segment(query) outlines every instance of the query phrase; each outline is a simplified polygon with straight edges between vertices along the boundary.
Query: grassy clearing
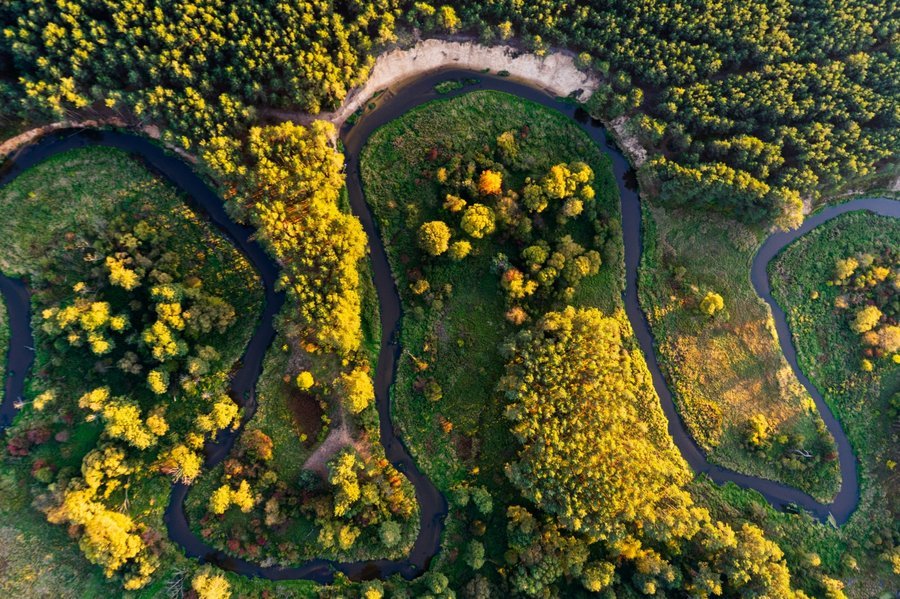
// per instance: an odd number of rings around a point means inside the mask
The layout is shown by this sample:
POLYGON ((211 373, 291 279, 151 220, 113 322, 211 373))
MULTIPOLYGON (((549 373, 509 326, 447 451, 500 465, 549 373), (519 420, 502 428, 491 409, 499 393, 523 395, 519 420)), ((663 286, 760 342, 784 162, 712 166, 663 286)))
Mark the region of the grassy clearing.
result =
MULTIPOLYGON (((297 422, 291 409, 295 388, 291 383, 284 381, 283 376, 288 370, 289 352, 285 351, 286 341, 279 336, 269 349, 263 364, 263 371, 257 383, 257 394, 258 408, 247 430, 260 429, 273 440, 273 457, 270 465, 278 474, 280 480, 294 481, 299 475, 302 466, 316 440, 314 435, 305 441, 301 441, 301 423, 297 422)), ((321 422, 315 423, 321 428, 321 422)))
POLYGON ((124 152, 111 148, 94 147, 62 153, 27 171, 0 191, 0 233, 6 241, 0 261, 0 269, 11 275, 36 274, 41 269, 40 259, 48 248, 58 247, 67 231, 101 231, 114 213, 149 199, 163 207, 176 205, 179 201, 175 191, 142 167, 124 152))
POLYGON ((48 524, 43 515, 30 507, 32 499, 28 491, 29 482, 25 474, 15 471, 4 465, 0 470, 0 519, 4 523, 0 527, 0 592, 5 597, 51 597, 70 598, 94 596, 114 596, 121 591, 116 581, 107 581, 100 570, 88 563, 63 528, 48 524))
MULTIPOLYGON (((556 163, 583 160, 594 170, 599 213, 608 226, 599 275, 582 280, 572 304, 597 306, 608 312, 619 306, 624 277, 618 195, 608 159, 578 127, 565 116, 532 103, 498 92, 475 92, 457 98, 432 102, 409 112, 373 134, 361 156, 361 171, 366 193, 385 243, 405 309, 401 335, 403 350, 392 395, 394 419, 423 471, 445 492, 458 484, 485 485, 494 496, 495 510, 485 519, 487 532, 482 539, 489 555, 501 555, 505 545, 505 517, 503 508, 515 495, 504 473, 504 465, 515 457, 516 446, 503 413, 506 403, 494 392, 505 362, 498 349, 515 328, 504 319, 505 302, 497 277, 491 270, 492 257, 500 250, 512 256, 517 251, 492 239, 490 249, 472 254, 461 262, 442 261, 439 268, 428 268, 429 261, 417 246, 415 231, 421 222, 447 217, 441 206, 443 199, 429 157, 435 147, 447 155, 458 153, 466 155, 494 146, 497 136, 506 131, 528 131, 521 141, 514 169, 504 175, 507 186, 519 188, 527 176, 540 175, 556 163), (441 292, 441 299, 426 305, 409 287, 422 268, 427 268, 430 288, 441 292), (427 400, 415 382, 427 375, 439 383, 443 398, 435 402, 427 400)), ((448 522, 448 537, 452 543, 472 537, 454 509, 448 522)), ((467 568, 458 562, 449 566, 450 573, 467 568)), ((449 559, 444 551, 439 559, 449 559)))
POLYGON ((797 380, 781 352, 771 326, 769 310, 753 289, 748 277, 749 265, 764 234, 719 216, 651 207, 645 214, 645 245, 640 274, 640 296, 658 344, 661 362, 672 387, 680 411, 692 435, 706 448, 710 460, 742 472, 779 480, 798 487, 823 500, 829 500, 840 486, 836 460, 823 459, 803 469, 783 458, 785 447, 776 441, 764 454, 750 451, 745 442, 749 418, 762 413, 779 435, 831 443, 830 436, 819 438, 821 418, 810 406, 811 399, 797 380), (700 312, 698 303, 709 290, 723 296, 726 310, 711 318, 700 312))

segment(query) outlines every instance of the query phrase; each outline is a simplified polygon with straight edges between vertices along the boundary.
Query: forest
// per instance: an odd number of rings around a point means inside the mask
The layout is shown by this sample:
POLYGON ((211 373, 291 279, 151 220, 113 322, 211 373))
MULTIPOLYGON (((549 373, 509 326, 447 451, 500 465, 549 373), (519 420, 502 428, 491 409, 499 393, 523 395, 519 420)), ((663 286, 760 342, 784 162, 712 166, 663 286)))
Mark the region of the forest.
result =
MULTIPOLYGON (((303 1, 9 0, 0 4, 0 141, 45 123, 91 119, 144 132, 184 157, 279 268, 274 292, 285 299, 254 382, 241 395, 230 390, 267 303, 251 262, 154 169, 118 150, 96 147, 57 154, 0 187, 0 272, 22 279, 31 293, 35 361, 0 459, 0 591, 11 596, 264 597, 786 597, 886 597, 900 589, 900 532, 896 499, 900 361, 900 262, 896 219, 864 213, 845 214, 798 238, 769 264, 774 297, 787 315, 801 368, 785 362, 769 311, 748 281, 747 267, 770 232, 797 228, 809 213, 847 196, 885 191, 897 176, 900 135, 900 14, 888 0, 714 2, 519 0, 424 2, 405 0, 303 1), (479 77, 438 82, 432 101, 391 120, 354 152, 345 148, 356 126, 395 92, 378 93, 345 123, 331 114, 368 78, 378 54, 428 38, 512 46, 512 54, 563 52, 599 85, 583 104, 566 98, 559 112, 505 93, 467 90, 479 77), (826 506, 842 486, 836 441, 797 375, 807 375, 845 428, 860 466, 859 505, 846 525, 791 504, 776 510, 761 494, 694 474, 673 441, 651 371, 657 359, 683 425, 712 465, 788 485, 826 506), (653 338, 648 351, 626 314, 625 212, 606 143, 627 137, 647 151, 647 161, 633 164, 640 193, 638 295, 653 338), (413 474, 388 456, 383 416, 449 508, 429 524, 413 474), (330 570, 329 583, 239 575, 237 567, 302 568, 321 558, 344 566, 375 560, 352 576, 330 570), (217 560, 191 560, 167 534, 172 483, 190 486, 182 509, 190 532, 217 560), (382 243, 401 313, 398 330, 381 330, 384 293, 373 276, 377 244, 382 243), (381 577, 379 568, 411 559, 428 525, 439 527, 439 547, 423 568, 381 577), (351 201, 356 168, 374 229, 351 201), (212 447, 233 437, 227 457, 205 469, 212 447), (397 361, 390 388, 378 363, 391 351, 397 361), (584 133, 590 116, 608 126, 594 140, 584 133)), ((0 301, 0 352, 8 349, 6 311, 0 301)))
POLYGON ((365 76, 374 52, 412 27, 439 34, 469 31, 488 43, 518 40, 529 50, 542 55, 554 44, 579 52, 579 63, 600 73, 604 82, 587 105, 604 120, 623 117, 652 153, 642 172, 648 186, 673 205, 695 205, 716 209, 752 222, 769 221, 787 228, 798 224, 802 198, 838 191, 855 181, 874 179, 897 159, 900 92, 897 49, 900 21, 889 0, 868 0, 847 7, 813 2, 685 3, 675 6, 654 2, 596 3, 577 5, 566 0, 461 2, 439 5, 385 0, 349 3, 336 9, 328 2, 279 3, 151 2, 120 1, 48 3, 18 0, 0 6, 0 120, 40 114, 57 117, 82 111, 121 114, 144 121, 165 122, 167 138, 190 149, 211 137, 245 132, 256 115, 277 107, 316 113, 336 107, 365 76))

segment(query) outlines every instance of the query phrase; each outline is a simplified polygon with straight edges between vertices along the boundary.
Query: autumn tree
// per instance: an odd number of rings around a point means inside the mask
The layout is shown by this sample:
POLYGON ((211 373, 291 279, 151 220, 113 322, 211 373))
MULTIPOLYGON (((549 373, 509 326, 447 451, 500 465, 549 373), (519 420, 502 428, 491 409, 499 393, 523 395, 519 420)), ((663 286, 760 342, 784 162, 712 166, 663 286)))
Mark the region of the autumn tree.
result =
POLYGON ((862 334, 873 329, 881 319, 883 315, 877 306, 866 306, 858 310, 850 324, 854 332, 862 334))
POLYGON ((220 573, 216 573, 214 569, 210 566, 205 566, 197 571, 191 580, 191 587, 197 594, 198 599, 228 599, 232 596, 230 585, 224 576, 220 573))
POLYGON ((725 308, 723 297, 716 292, 709 291, 703 298, 700 303, 699 309, 704 314, 711 317, 725 308))
POLYGON ((309 390, 315 383, 313 375, 308 371, 303 371, 298 374, 295 381, 298 388, 303 391, 309 390))
POLYGON ((502 194, 502 176, 499 172, 491 170, 485 170, 479 175, 478 188, 479 193, 485 196, 494 196, 502 194))
POLYGON ((371 378, 367 372, 358 369, 354 369, 347 373, 343 373, 335 383, 340 398, 351 412, 355 414, 360 412, 370 405, 371 405, 375 398, 374 389, 371 378))
POLYGON ((432 221, 421 224, 418 233, 418 239, 420 247, 432 256, 437 256, 442 254, 447 251, 451 234, 449 227, 442 221, 432 221))
POLYGON ((452 243, 449 247, 448 253, 451 259, 455 261, 460 261, 466 258, 471 253, 472 247, 470 242, 465 240, 461 240, 452 243))
POLYGON ((493 233, 495 229, 495 216, 493 210, 487 206, 475 203, 466 208, 461 221, 462 230, 475 239, 480 239, 493 233))

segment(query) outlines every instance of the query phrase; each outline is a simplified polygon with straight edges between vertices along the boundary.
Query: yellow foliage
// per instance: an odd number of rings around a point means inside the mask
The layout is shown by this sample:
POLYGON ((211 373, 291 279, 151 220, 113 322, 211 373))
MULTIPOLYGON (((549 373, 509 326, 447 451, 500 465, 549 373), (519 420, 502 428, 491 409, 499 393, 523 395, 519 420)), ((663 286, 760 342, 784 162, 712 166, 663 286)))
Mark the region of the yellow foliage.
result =
POLYGON ((484 170, 479 177, 478 188, 480 193, 485 196, 500 195, 502 192, 502 175, 498 172, 490 170, 484 170))
POLYGON ((34 408, 38 411, 43 411, 47 405, 51 403, 56 399, 56 395, 55 391, 51 390, 47 390, 36 396, 33 402, 34 408))
POLYGON ((211 513, 218 515, 224 514, 231 505, 231 496, 232 492, 230 487, 226 483, 215 490, 210 497, 209 504, 209 509, 211 513))
POLYGON ((865 306, 857 312, 854 318, 851 322, 851 328, 857 333, 861 334, 871 330, 876 326, 882 317, 882 313, 877 306, 865 306))
POLYGON ((109 280, 112 285, 121 287, 128 291, 131 291, 140 285, 140 278, 134 270, 127 268, 123 260, 111 256, 107 256, 105 262, 106 266, 109 271, 109 280))
POLYGON ((199 474, 202 466, 202 460, 200 456, 183 444, 178 444, 171 449, 160 456, 159 466, 162 472, 171 476, 175 482, 191 483, 199 474))
POLYGON ((163 415, 163 408, 157 408, 146 418, 146 425, 150 432, 158 437, 164 436, 168 429, 168 424, 163 415))
POLYGON ((461 226, 463 230, 472 237, 476 239, 480 239, 495 232, 495 216, 493 210, 487 206, 477 203, 466 208, 461 221, 461 226))
POLYGON ((713 316, 715 313, 724 309, 724 301, 721 295, 715 292, 709 291, 700 303, 700 311, 709 316, 713 316))
POLYGON ((79 400, 79 407, 83 409, 88 409, 94 412, 100 411, 105 403, 107 402, 110 396, 110 391, 108 387, 101 387, 84 394, 79 400))
POLYGON ((157 443, 157 437, 142 420, 140 407, 136 402, 119 398, 104 405, 102 411, 102 416, 106 422, 105 433, 111 437, 122 439, 138 449, 145 449, 157 443))
POLYGON ((191 580, 191 587, 197 594, 198 599, 229 599, 231 595, 230 585, 223 575, 215 573, 212 567, 206 566, 198 571, 191 580))
POLYGON ((459 261, 464 259, 470 254, 472 247, 470 242, 465 240, 461 240, 450 244, 448 252, 451 259, 455 261, 459 261))
POLYGON ((355 414, 359 413, 371 404, 375 399, 374 389, 371 378, 368 373, 361 370, 356 369, 347 373, 343 373, 336 382, 336 386, 343 401, 351 412, 355 414))
POLYGON ((432 221, 421 224, 418 233, 418 240, 420 247, 432 256, 437 256, 442 254, 447 251, 451 233, 449 228, 443 221, 432 221))
POLYGON ((148 386, 153 393, 159 395, 164 394, 168 388, 168 374, 163 371, 156 369, 149 371, 147 379, 148 386))
POLYGON ((296 380, 297 387, 301 390, 308 390, 313 386, 315 382, 312 374, 308 371, 303 371, 297 375, 296 380))
POLYGON ((255 503, 255 498, 251 490, 247 480, 242 480, 237 490, 233 490, 231 494, 231 502, 239 508, 244 513, 251 511, 255 503))

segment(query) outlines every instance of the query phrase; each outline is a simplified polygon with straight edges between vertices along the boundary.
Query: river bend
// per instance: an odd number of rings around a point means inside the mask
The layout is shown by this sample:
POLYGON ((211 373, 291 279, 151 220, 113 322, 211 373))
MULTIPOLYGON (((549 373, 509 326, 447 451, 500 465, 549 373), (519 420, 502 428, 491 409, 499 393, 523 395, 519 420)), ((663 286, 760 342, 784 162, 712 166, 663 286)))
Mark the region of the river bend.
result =
MULTIPOLYGON (((380 438, 389 461, 412 481, 420 508, 420 532, 409 555, 403 559, 342 563, 315 558, 296 567, 264 566, 229 556, 209 546, 191 531, 183 505, 190 486, 174 484, 165 515, 169 536, 187 555, 245 575, 274 579, 307 579, 329 584, 338 570, 353 579, 385 578, 397 573, 410 580, 424 572, 438 551, 448 507, 445 498, 427 477, 418 470, 402 440, 396 435, 390 415, 390 392, 400 351, 397 341, 402 317, 400 300, 380 235, 364 197, 359 174, 359 154, 373 131, 422 103, 482 89, 506 92, 559 111, 573 118, 610 158, 620 194, 626 273, 624 307, 646 359, 675 444, 691 468, 719 483, 732 482, 743 488, 755 489, 778 509, 794 503, 824 520, 830 513, 839 524, 846 522, 859 499, 857 463, 847 437, 816 388, 800 370, 784 312, 772 298, 767 271, 768 263, 790 242, 837 215, 858 209, 900 218, 900 202, 884 199, 861 199, 828 208, 807 219, 800 229, 767 237, 754 258, 749 277, 756 291, 770 305, 783 354, 813 399, 838 446, 842 485, 832 504, 824 505, 797 489, 773 481, 737 473, 711 463, 689 435, 677 411, 657 359, 654 341, 638 300, 637 286, 641 249, 641 210, 633 175, 623 154, 608 140, 603 128, 571 103, 554 98, 539 89, 498 77, 466 71, 447 70, 424 75, 395 91, 352 127, 345 126, 341 133, 346 156, 348 193, 353 213, 361 220, 368 238, 382 321, 382 343, 375 375, 376 403, 380 418, 380 438), (448 80, 478 78, 478 83, 439 97, 434 90, 435 84, 448 80)), ((284 295, 274 290, 279 267, 252 238, 253 229, 236 223, 226 215, 222 201, 187 164, 144 137, 126 133, 88 130, 71 130, 52 133, 25 149, 4 166, 0 180, 1 187, 32 166, 62 151, 94 144, 118 148, 135 155, 185 195, 190 203, 238 248, 258 272, 265 287, 265 308, 231 383, 231 395, 245 409, 241 429, 223 433, 206 447, 206 468, 219 464, 229 452, 256 407, 254 392, 264 356, 275 335, 272 319, 284 303, 284 295)), ((9 426, 16 412, 16 399, 23 397, 25 376, 33 360, 29 297, 25 283, 0 275, 0 291, 7 303, 11 333, 4 401, 0 407, 0 429, 9 426)))

